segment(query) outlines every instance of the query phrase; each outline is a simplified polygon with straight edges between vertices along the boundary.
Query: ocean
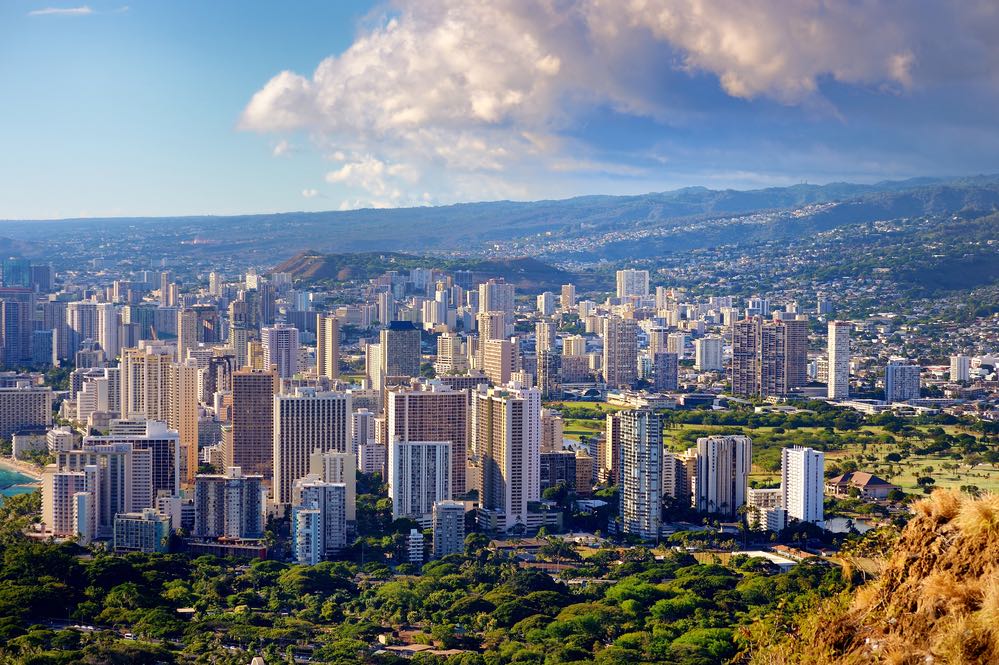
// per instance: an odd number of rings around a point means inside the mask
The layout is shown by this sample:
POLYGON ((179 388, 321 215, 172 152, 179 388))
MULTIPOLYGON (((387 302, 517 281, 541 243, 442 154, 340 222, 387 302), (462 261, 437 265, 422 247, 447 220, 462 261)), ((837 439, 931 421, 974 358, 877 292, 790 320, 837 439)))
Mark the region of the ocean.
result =
POLYGON ((24 487, 20 485, 34 482, 32 478, 19 473, 2 468, 0 468, 0 497, 30 492, 37 488, 31 487, 24 487))

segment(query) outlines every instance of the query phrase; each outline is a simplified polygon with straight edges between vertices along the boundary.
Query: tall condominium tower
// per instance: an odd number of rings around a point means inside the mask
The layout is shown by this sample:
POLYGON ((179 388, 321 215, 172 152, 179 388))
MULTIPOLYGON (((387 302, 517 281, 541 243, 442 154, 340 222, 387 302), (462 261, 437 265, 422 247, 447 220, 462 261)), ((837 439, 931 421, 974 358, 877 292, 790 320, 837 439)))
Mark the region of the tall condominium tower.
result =
POLYGON ((433 541, 433 557, 439 558, 452 554, 458 554, 464 551, 465 526, 464 521, 465 509, 463 501, 439 501, 434 504, 432 515, 433 541))
POLYGON ((275 371, 245 368, 233 373, 232 422, 228 427, 223 429, 223 460, 226 467, 239 467, 247 473, 260 475, 269 481, 273 475, 273 450, 274 414, 273 399, 279 390, 280 378, 275 371))
POLYGON ((782 466, 782 505, 788 517, 803 522, 817 523, 820 527, 823 523, 824 481, 824 453, 805 447, 783 448, 781 452, 782 466))
POLYGON ((540 500, 540 420, 541 398, 539 390, 480 386, 472 395, 472 446, 481 467, 480 506, 485 510, 493 513, 500 528, 508 530, 518 525, 527 526, 528 502, 540 500))
POLYGON ((572 284, 566 284, 561 286, 560 301, 560 306, 563 311, 569 311, 576 307, 576 287, 572 284))
POLYGON ((618 298, 624 298, 632 296, 648 297, 649 293, 649 270, 637 270, 627 269, 617 271, 616 276, 617 285, 616 292, 618 298))
POLYGON ((620 412, 621 439, 620 508, 622 532, 646 538, 658 537, 662 516, 662 429, 661 416, 650 410, 631 410, 620 412))
POLYGON ((916 365, 910 365, 905 360, 891 359, 885 369, 885 401, 889 403, 920 398, 920 376, 921 368, 916 365))
POLYGON ((850 351, 850 339, 851 323, 843 321, 829 321, 828 326, 828 338, 827 342, 828 364, 827 396, 831 399, 846 399, 849 395, 850 351))
POLYGON ((549 321, 542 321, 535 324, 536 350, 539 352, 543 350, 550 351, 557 348, 557 330, 555 324, 549 321))
POLYGON ((317 375, 325 377, 333 381, 339 378, 339 326, 338 319, 334 316, 318 313, 317 318, 316 347, 317 375))
POLYGON ((798 319, 788 320, 765 320, 759 317, 752 317, 735 322, 733 329, 732 392, 738 395, 783 396, 806 383, 807 347, 807 321, 798 319))
POLYGON ((656 391, 674 391, 678 389, 678 357, 676 353, 666 352, 658 352, 653 355, 654 386, 656 391))
POLYGON ((314 565, 325 559, 338 553, 347 546, 346 487, 341 483, 331 483, 311 479, 298 482, 300 501, 292 510, 292 546, 297 562, 308 565, 314 565))
POLYGON ((561 354, 555 349, 537 351, 536 374, 536 384, 542 393, 542 398, 546 400, 556 400, 562 398, 561 381, 561 354))
POLYGON ((514 312, 515 294, 515 287, 500 280, 491 279, 479 285, 479 312, 501 311, 505 313, 507 320, 511 320, 514 312))
POLYGON ((603 320, 603 377, 608 386, 617 387, 629 387, 637 381, 637 322, 633 319, 627 319, 616 316, 610 316, 603 320))
POLYGON ((966 381, 970 380, 970 358, 966 355, 956 355, 950 357, 950 369, 949 376, 950 380, 955 382, 966 381))
POLYGON ((259 538, 263 536, 262 477, 258 475, 244 475, 239 467, 229 467, 224 474, 198 474, 195 480, 195 521, 193 536, 213 538, 224 537, 239 539, 244 538, 259 538))
POLYGON ((272 490, 275 504, 288 506, 292 501, 293 483, 309 473, 311 455, 316 452, 334 451, 343 453, 350 450, 350 437, 351 399, 348 394, 335 392, 318 392, 313 389, 299 387, 291 395, 273 395, 273 481, 272 490))
POLYGON ((467 350, 464 340, 460 335, 453 333, 444 333, 437 338, 437 355, 434 365, 436 375, 463 374, 468 370, 467 350))
POLYGON ((299 359, 300 353, 299 332, 296 328, 283 324, 279 324, 261 329, 261 340, 264 352, 264 363, 266 368, 276 367, 278 374, 281 378, 290 378, 299 372, 299 359))
POLYGON ((404 376, 415 377, 420 375, 421 353, 420 341, 421 337, 420 331, 413 323, 406 321, 393 321, 380 333, 381 371, 383 377, 396 376, 404 376))
POLYGON ((451 443, 445 442, 402 441, 397 439, 389 445, 388 458, 388 478, 389 492, 392 502, 393 519, 409 518, 418 522, 424 527, 430 526, 434 503, 451 498, 451 474, 452 466, 451 443))
POLYGON ((521 369, 519 344, 515 337, 510 339, 488 339, 482 342, 482 370, 494 385, 504 385, 510 381, 513 373, 521 369))
POLYGON ((452 470, 450 475, 451 489, 454 496, 462 496, 466 490, 466 474, 468 431, 468 393, 464 390, 453 390, 435 380, 406 389, 394 389, 388 392, 386 411, 390 440, 409 441, 446 441, 451 443, 450 455, 452 462, 452 470))
POLYGON ((732 517, 736 515, 739 507, 745 504, 747 495, 748 479, 751 467, 751 438, 742 435, 701 437, 697 441, 697 457, 694 505, 699 512, 717 514, 732 517))
POLYGON ((719 337, 705 337, 695 340, 695 369, 702 371, 718 371, 723 369, 723 340, 719 337))

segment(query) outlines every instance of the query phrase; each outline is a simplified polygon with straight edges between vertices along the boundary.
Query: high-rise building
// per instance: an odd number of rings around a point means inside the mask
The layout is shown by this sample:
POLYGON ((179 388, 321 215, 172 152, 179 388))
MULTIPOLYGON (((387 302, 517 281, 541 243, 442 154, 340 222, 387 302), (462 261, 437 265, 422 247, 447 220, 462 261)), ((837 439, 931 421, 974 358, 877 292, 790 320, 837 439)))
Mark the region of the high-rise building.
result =
POLYGON ((0 348, 0 359, 7 367, 14 367, 32 361, 32 335, 34 323, 34 291, 28 288, 6 288, 0 288, 0 348))
POLYGON ((52 409, 54 394, 51 388, 33 385, 26 381, 19 381, 15 387, 0 387, 0 437, 10 438, 16 431, 34 429, 45 429, 52 425, 52 409))
POLYGON ((461 554, 464 549, 465 527, 464 521, 465 511, 464 504, 460 501, 439 501, 434 503, 432 514, 433 542, 433 556, 438 559, 451 554, 461 554))
POLYGON ((616 278, 617 285, 616 294, 618 298, 624 298, 635 296, 644 298, 649 296, 649 270, 637 270, 627 269, 617 271, 616 278))
POLYGON ((904 401, 920 398, 920 376, 921 368, 916 365, 911 365, 903 360, 891 359, 885 369, 885 401, 889 403, 904 401))
POLYGON ((549 351, 557 349, 557 330, 555 324, 550 321, 542 321, 535 324, 536 349, 538 352, 545 351, 549 351))
POLYGON ((481 386, 472 393, 472 447, 481 468, 480 506, 496 516, 501 529, 510 530, 520 525, 526 528, 528 517, 528 503, 540 499, 540 420, 541 398, 539 390, 503 387, 487 388, 481 386))
POLYGON ((121 351, 119 382, 120 406, 119 411, 122 419, 140 418, 162 421, 179 433, 182 450, 181 473, 182 482, 191 483, 198 466, 198 408, 201 380, 201 371, 194 360, 177 363, 173 362, 173 347, 165 344, 141 342, 139 348, 126 348, 121 351))
POLYGON ((416 377, 420 375, 421 355, 420 341, 421 337, 420 330, 410 321, 393 321, 380 333, 381 371, 383 377, 399 377, 403 376, 416 377))
POLYGON ((132 552, 155 553, 162 553, 168 551, 168 542, 171 529, 169 516, 161 514, 152 508, 147 508, 139 512, 130 512, 115 514, 113 528, 113 550, 117 553, 132 552))
POLYGON ((541 437, 540 448, 541 452, 546 452, 563 450, 564 421, 560 412, 552 409, 542 408, 541 413, 541 437))
POLYGON ((563 311, 569 311, 576 307, 576 289, 574 284, 566 284, 561 286, 560 302, 560 306, 563 311))
MULTIPOLYGON (((316 451, 310 456, 309 465, 309 473, 300 480, 343 484, 345 488, 345 511, 348 531, 354 531, 356 520, 356 472, 359 468, 357 455, 352 452, 331 451, 316 451)), ((293 503, 299 503, 297 486, 293 491, 293 503)))
POLYGON ((76 493, 86 491, 85 483, 86 477, 83 471, 60 470, 56 464, 51 464, 46 467, 42 477, 42 522, 46 531, 57 537, 71 536, 76 535, 76 527, 73 510, 74 506, 73 498, 76 493))
POLYGON ((664 496, 669 496, 676 500, 679 506, 692 506, 692 495, 697 462, 696 449, 690 449, 682 454, 669 451, 663 451, 663 488, 664 496))
POLYGON ((375 424, 376 414, 367 408, 361 408, 353 411, 351 415, 351 427, 350 431, 351 439, 349 451, 356 455, 362 445, 375 440, 375 424))
POLYGON ((787 512, 783 506, 782 489, 778 488, 759 489, 750 487, 747 492, 747 524, 751 530, 764 530, 776 532, 782 531, 787 525, 787 512))
POLYGON ((515 337, 510 339, 488 339, 482 342, 482 356, 483 360, 482 367, 484 373, 494 385, 504 385, 510 381, 513 374, 521 369, 520 359, 519 344, 515 337))
POLYGON ((301 564, 314 565, 325 559, 335 555, 347 546, 346 486, 341 483, 331 483, 309 479, 298 483, 299 502, 294 507, 292 513, 292 545, 296 560, 301 564))
POLYGON ((676 354, 680 359, 684 357, 688 339, 688 335, 686 333, 678 332, 676 333, 670 333, 667 337, 667 346, 666 351, 676 354))
POLYGON ((606 414, 605 434, 598 452, 598 468, 601 478, 605 478, 613 484, 618 484, 620 480, 620 451, 622 431, 620 412, 606 414))
POLYGON ((734 322, 733 332, 732 391, 736 395, 783 396, 806 383, 807 349, 807 320, 765 320, 759 317, 753 317, 734 322))
POLYGON ((541 451, 539 463, 539 486, 541 493, 545 490, 562 484, 574 491, 576 483, 576 452, 571 450, 541 451))
POLYGON ((536 302, 538 313, 545 317, 548 317, 554 314, 556 306, 555 299, 555 294, 549 291, 546 291, 539 295, 538 294, 536 302))
POLYGON ((255 539, 263 536, 262 485, 263 478, 259 475, 244 475, 239 467, 229 467, 224 474, 198 474, 195 480, 195 523, 192 535, 196 537, 213 538, 255 539))
POLYGON ((653 355, 654 388, 657 392, 674 391, 678 390, 678 357, 676 353, 666 352, 658 352, 653 355))
POLYGON ((151 454, 151 463, 152 490, 154 494, 163 493, 173 497, 179 494, 181 478, 180 470, 181 464, 180 437, 176 430, 169 429, 165 422, 141 419, 121 419, 112 421, 108 435, 83 437, 83 449, 94 448, 98 446, 128 444, 135 450, 149 450, 151 454))
POLYGON ((638 328, 637 323, 634 319, 627 319, 616 316, 610 316, 603 320, 603 360, 602 371, 604 379, 608 386, 617 387, 631 387, 637 380, 637 332, 638 328))
POLYGON ((479 293, 479 312, 503 311, 508 321, 512 320, 515 301, 515 287, 500 280, 491 279, 486 282, 480 284, 478 289, 479 293))
POLYGON ((563 356, 586 356, 586 339, 581 335, 574 335, 563 338, 563 356))
POLYGON ((468 371, 468 364, 467 349, 461 336, 454 333, 446 332, 437 337, 437 354, 434 365, 435 373, 440 375, 463 374, 468 371))
POLYGON ((702 371, 719 371, 723 369, 723 340, 719 337, 705 337, 697 339, 694 343, 695 349, 695 369, 702 371))
POLYGON ((188 351, 197 347, 199 343, 213 344, 222 341, 221 321, 217 307, 209 304, 196 304, 191 307, 177 309, 177 360, 182 361, 186 360, 188 351))
POLYGON ((424 528, 431 525, 434 502, 451 499, 452 452, 450 442, 401 441, 397 439, 389 445, 388 466, 388 481, 393 519, 409 518, 419 522, 424 528))
POLYGON ((389 440, 451 442, 450 455, 452 462, 450 485, 453 496, 462 496, 466 491, 466 475, 468 432, 468 393, 464 390, 453 390, 436 380, 406 389, 402 388, 390 390, 387 394, 387 411, 389 440))
POLYGON ((742 435, 701 437, 697 441, 697 462, 694 483, 694 506, 700 512, 734 517, 741 506, 745 504, 748 485, 748 478, 751 468, 751 438, 742 435))
POLYGON ((951 381, 956 382, 968 381, 970 378, 970 358, 965 355, 956 355, 950 357, 950 368, 949 377, 951 381))
POLYGON ((317 376, 325 377, 333 381, 339 378, 339 339, 340 335, 338 318, 320 312, 317 316, 316 349, 317 376))
POLYGON ((299 372, 300 347, 299 340, 299 331, 294 327, 279 323, 274 326, 261 328, 261 340, 264 352, 264 362, 265 368, 276 367, 280 378, 290 378, 299 372))
POLYGON ((233 373, 232 418, 231 424, 223 430, 223 463, 226 468, 237 467, 252 475, 259 475, 271 480, 273 474, 273 434, 274 430, 273 411, 273 399, 279 388, 280 378, 275 371, 244 368, 233 373))
POLYGON ((659 534, 662 518, 662 417, 650 410, 630 410, 619 413, 619 420, 621 429, 620 504, 621 528, 623 533, 636 535, 643 538, 656 538, 659 534))
POLYGON ((298 387, 293 394, 277 394, 273 396, 273 479, 272 490, 274 502, 279 505, 291 505, 293 484, 309 473, 310 459, 313 453, 332 451, 342 453, 349 452, 350 438, 351 399, 348 394, 335 392, 318 392, 314 389, 298 387))
POLYGON ((536 384, 541 391, 543 400, 557 400, 562 398, 561 379, 562 356, 556 349, 538 350, 536 358, 536 384))
MULTIPOLYGON (((84 472, 84 490, 73 495, 73 533, 81 534, 84 541, 88 542, 95 538, 107 538, 113 535, 114 517, 118 513, 139 511, 155 505, 155 494, 153 488, 153 450, 149 448, 136 448, 129 442, 107 443, 97 443, 90 441, 81 448, 57 453, 55 457, 54 472, 84 472), (79 495, 85 495, 85 499, 77 501, 79 495)), ((54 497, 52 504, 57 505, 66 501, 54 497)))
POLYGON ((828 338, 827 342, 828 364, 827 396, 831 399, 845 399, 849 397, 850 353, 850 339, 851 323, 844 321, 829 321, 828 326, 828 338))
POLYGON ((783 448, 781 452, 782 470, 782 505, 789 519, 823 525, 824 479, 824 453, 807 447, 783 448))
POLYGON ((648 348, 650 355, 655 353, 668 351, 668 329, 664 326, 657 325, 648 328, 648 337, 649 341, 648 348))

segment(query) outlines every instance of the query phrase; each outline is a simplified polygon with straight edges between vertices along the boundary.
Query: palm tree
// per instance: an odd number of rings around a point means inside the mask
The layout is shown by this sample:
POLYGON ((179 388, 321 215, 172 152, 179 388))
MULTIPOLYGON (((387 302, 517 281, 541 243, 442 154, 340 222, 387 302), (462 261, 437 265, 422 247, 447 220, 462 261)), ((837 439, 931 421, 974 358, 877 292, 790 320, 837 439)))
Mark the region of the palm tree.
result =
POLYGON ((547 560, 552 561, 557 567, 562 560, 567 560, 578 561, 580 557, 573 544, 567 540, 561 538, 551 537, 547 537, 545 543, 539 550, 539 556, 547 560))

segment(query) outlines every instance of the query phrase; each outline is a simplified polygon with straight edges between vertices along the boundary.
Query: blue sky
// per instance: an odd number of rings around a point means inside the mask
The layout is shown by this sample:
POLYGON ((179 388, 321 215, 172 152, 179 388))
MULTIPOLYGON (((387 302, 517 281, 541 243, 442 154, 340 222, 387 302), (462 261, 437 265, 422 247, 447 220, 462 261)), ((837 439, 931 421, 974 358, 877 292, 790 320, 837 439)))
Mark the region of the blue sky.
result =
POLYGON ((999 11, 989 0, 933 3, 932 9, 894 0, 824 3, 817 0, 650 0, 645 3, 599 0, 455 0, 372 2, 91 1, 87 3, 5 0, 0 12, 0 219, 90 216, 212 214, 432 204, 499 198, 549 198, 591 193, 636 193, 692 185, 746 188, 781 184, 999 172, 999 124, 996 120, 999 11))

